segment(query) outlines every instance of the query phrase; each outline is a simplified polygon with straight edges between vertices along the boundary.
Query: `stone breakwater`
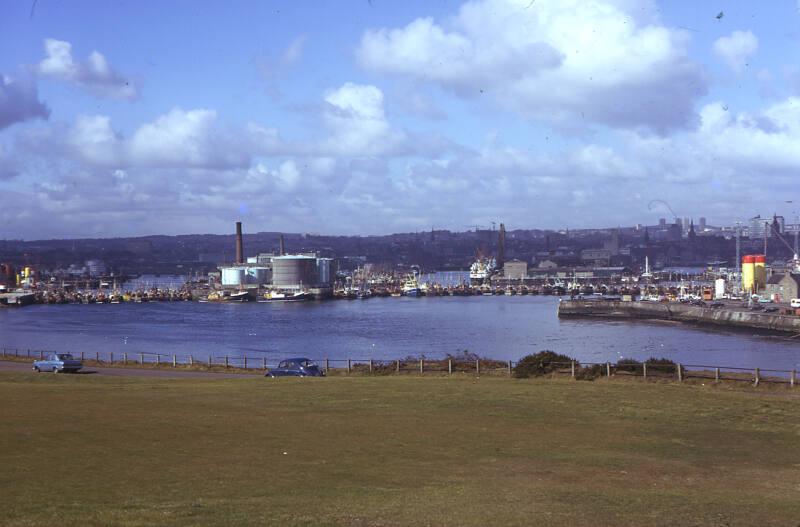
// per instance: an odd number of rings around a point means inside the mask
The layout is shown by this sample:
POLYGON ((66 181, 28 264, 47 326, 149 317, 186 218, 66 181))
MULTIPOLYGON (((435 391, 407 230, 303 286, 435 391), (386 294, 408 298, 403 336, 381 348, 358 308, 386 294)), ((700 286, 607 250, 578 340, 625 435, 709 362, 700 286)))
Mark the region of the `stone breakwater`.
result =
POLYGON ((558 317, 603 317, 607 318, 664 320, 738 328, 755 329, 795 334, 800 334, 800 316, 766 313, 726 307, 718 308, 703 307, 677 303, 655 302, 641 302, 562 300, 558 306, 558 317))

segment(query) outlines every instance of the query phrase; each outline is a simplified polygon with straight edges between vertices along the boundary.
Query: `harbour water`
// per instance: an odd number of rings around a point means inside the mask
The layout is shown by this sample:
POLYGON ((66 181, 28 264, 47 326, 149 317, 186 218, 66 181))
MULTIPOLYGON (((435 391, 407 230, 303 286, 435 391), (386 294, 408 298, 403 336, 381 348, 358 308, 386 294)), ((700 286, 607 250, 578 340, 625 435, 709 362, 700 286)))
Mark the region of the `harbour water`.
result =
POLYGON ((467 350, 481 356, 512 361, 546 348, 588 362, 616 361, 620 358, 666 357, 683 363, 773 369, 800 369, 800 342, 782 337, 658 322, 573 319, 559 320, 556 315, 557 297, 536 296, 476 296, 470 297, 374 298, 367 300, 287 303, 233 303, 159 302, 135 304, 45 305, 0 310, 0 346, 77 352, 190 354, 200 360, 213 356, 249 357, 272 362, 288 356, 306 356, 316 359, 395 359, 410 356, 437 358, 467 350))

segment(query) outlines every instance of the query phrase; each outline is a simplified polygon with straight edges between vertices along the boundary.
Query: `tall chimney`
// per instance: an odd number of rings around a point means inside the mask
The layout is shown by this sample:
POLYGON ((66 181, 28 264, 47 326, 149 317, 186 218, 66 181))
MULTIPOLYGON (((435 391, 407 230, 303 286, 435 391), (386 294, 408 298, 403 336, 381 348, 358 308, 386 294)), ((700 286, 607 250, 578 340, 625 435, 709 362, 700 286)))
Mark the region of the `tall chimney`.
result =
POLYGON ((236 261, 235 263, 239 264, 243 263, 243 252, 242 229, 242 222, 236 222, 236 261))
POLYGON ((285 247, 284 238, 283 234, 280 234, 279 241, 279 255, 281 256, 285 255, 285 247))

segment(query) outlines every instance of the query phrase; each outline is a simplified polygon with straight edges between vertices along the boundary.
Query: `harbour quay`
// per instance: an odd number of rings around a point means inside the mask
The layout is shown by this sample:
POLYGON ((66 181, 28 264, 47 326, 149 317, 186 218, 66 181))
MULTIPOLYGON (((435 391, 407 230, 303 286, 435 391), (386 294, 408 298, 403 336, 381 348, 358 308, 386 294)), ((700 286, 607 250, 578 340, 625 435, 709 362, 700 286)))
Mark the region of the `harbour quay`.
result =
POLYGON ((562 318, 575 317, 591 317, 625 319, 660 320, 748 329, 754 329, 773 332, 788 333, 795 335, 800 334, 800 317, 796 313, 796 308, 784 307, 775 312, 752 311, 744 303, 735 301, 721 302, 715 307, 676 302, 632 301, 578 299, 562 299, 558 305, 558 316, 562 318))

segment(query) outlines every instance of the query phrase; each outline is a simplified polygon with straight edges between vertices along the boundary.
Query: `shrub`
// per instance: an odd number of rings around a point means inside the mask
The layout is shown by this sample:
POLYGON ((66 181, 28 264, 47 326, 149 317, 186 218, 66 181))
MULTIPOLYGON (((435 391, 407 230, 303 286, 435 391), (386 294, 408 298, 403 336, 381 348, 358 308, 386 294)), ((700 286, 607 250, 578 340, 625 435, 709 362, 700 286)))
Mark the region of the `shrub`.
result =
MULTIPOLYGON (((558 369, 566 367, 575 359, 568 356, 548 350, 544 350, 537 353, 523 357, 514 368, 514 376, 518 378, 527 378, 533 376, 542 376, 553 372, 558 369)), ((580 366, 576 360, 576 366, 580 366)))
POLYGON ((616 366, 616 371, 622 371, 635 373, 642 369, 642 363, 634 359, 624 358, 617 361, 616 366))
POLYGON ((659 372, 674 373, 676 370, 676 363, 670 359, 664 358, 657 358, 651 357, 645 361, 648 368, 648 372, 659 372))

